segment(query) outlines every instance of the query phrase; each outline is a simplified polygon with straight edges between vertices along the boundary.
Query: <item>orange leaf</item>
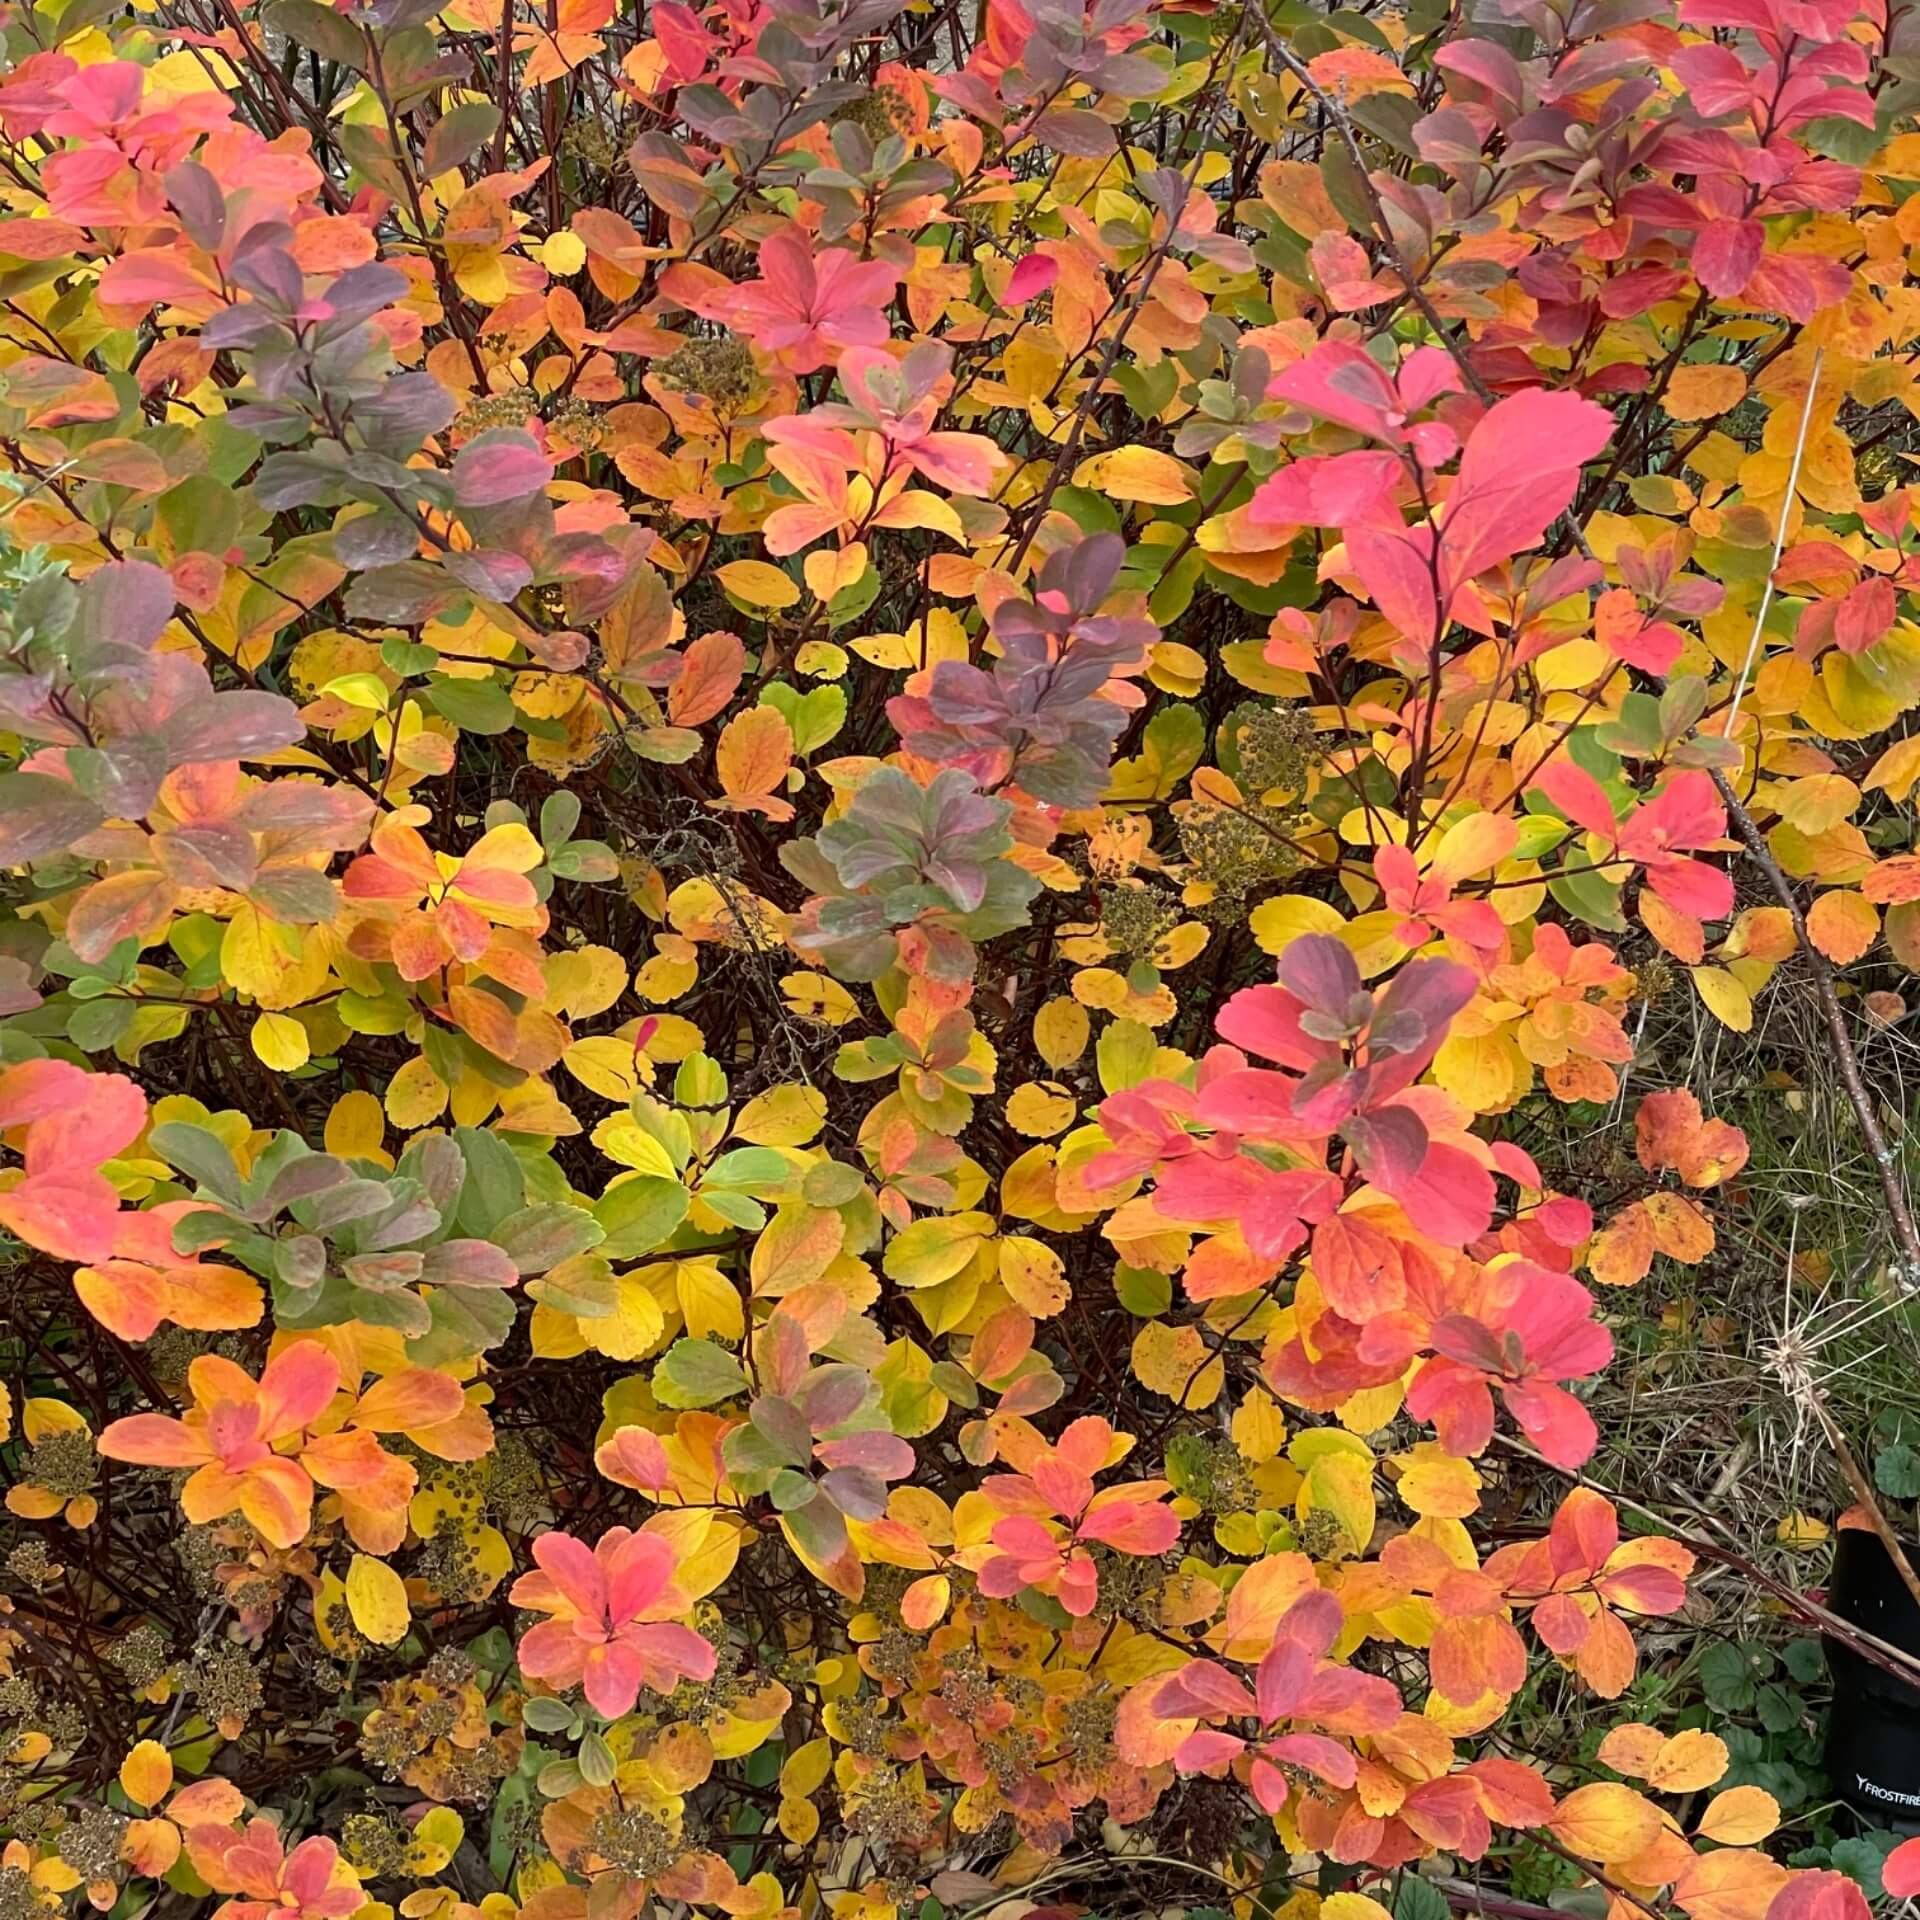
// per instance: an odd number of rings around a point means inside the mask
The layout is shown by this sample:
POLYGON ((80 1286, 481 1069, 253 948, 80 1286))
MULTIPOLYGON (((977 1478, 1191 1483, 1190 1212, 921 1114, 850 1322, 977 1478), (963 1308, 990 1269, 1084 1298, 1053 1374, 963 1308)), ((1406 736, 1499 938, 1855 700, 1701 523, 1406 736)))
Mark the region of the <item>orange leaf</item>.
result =
POLYGON ((1632 1857, 1650 1844, 1662 1825, 1658 1808, 1636 1791, 1618 1783, 1598 1782, 1577 1789, 1561 1802, 1547 1828, 1571 1852, 1602 1865, 1632 1857))
POLYGON ((899 1604, 900 1616, 904 1625, 916 1632, 928 1631, 944 1617, 951 1600, 951 1582, 945 1574, 931 1574, 914 1581, 903 1595, 899 1604))
POLYGON ((677 726, 696 727, 723 711, 740 681, 745 663, 745 646, 737 635, 720 629, 706 634, 686 648, 679 671, 670 685, 667 698, 668 718, 677 726))
POLYGON ((1587 1264, 1593 1279, 1602 1285, 1622 1287, 1638 1283, 1649 1270, 1655 1246, 1654 1223, 1644 1204, 1636 1202, 1619 1210, 1595 1236, 1588 1249, 1587 1264))
POLYGON ((1596 1754, 1603 1765, 1632 1778, 1645 1778, 1666 1742, 1657 1729, 1644 1723, 1632 1722, 1613 1728, 1603 1739, 1596 1754))
POLYGON ((1715 1796, 1702 1815, 1698 1829, 1701 1836, 1727 1846, 1752 1845, 1770 1836, 1779 1825, 1780 1809, 1772 1795, 1755 1786, 1737 1786, 1715 1796))
POLYGON ((1658 1251, 1685 1264, 1696 1265, 1714 1251, 1716 1239, 1712 1223, 1699 1205, 1683 1194, 1656 1191, 1641 1202, 1652 1225, 1654 1245, 1658 1251))
POLYGON ((1807 917, 1809 937, 1826 958, 1839 965, 1851 964, 1869 952, 1880 934, 1879 914, 1861 893, 1849 890, 1837 890, 1824 893, 1816 900, 1807 917))
POLYGON ((792 819, 795 810, 787 800, 773 796, 772 789, 784 779, 792 760, 793 738, 787 719, 773 707, 757 706, 735 716, 721 734, 716 754, 716 768, 724 795, 706 802, 715 809, 758 812, 777 823, 792 819))
POLYGON ((1723 1776, 1729 1763, 1729 1752, 1725 1742, 1712 1733, 1696 1729, 1681 1732, 1665 1742, 1646 1774, 1648 1784, 1659 1791, 1674 1793, 1689 1792, 1712 1785, 1723 1776))
POLYGON ((1789 1880, 1788 1870, 1761 1853, 1740 1849, 1729 1849, 1701 1857, 1674 1887, 1673 1901, 1695 1920, 1762 1920, 1773 1898, 1789 1880))
POLYGON ((142 1809, 152 1808, 164 1798, 173 1781, 173 1762, 166 1748, 153 1739, 142 1739, 128 1751, 119 1768, 119 1783, 129 1799, 142 1809))

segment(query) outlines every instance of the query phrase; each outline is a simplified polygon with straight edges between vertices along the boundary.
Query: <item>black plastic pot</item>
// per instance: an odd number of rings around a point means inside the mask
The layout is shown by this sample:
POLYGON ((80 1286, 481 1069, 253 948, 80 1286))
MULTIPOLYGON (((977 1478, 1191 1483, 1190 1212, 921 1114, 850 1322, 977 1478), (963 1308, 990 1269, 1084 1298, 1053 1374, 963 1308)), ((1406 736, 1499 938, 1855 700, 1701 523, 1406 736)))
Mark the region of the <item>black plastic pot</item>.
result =
MULTIPOLYGON (((1920 1688, 1911 1687, 1829 1637, 1825 1647, 1835 1687, 1825 1758, 1831 1788, 1875 1827, 1920 1831, 1920 1688)), ((1828 1606, 1835 1614, 1892 1645, 1920 1656, 1920 1609, 1878 1537, 1865 1529, 1840 1530, 1828 1606)))

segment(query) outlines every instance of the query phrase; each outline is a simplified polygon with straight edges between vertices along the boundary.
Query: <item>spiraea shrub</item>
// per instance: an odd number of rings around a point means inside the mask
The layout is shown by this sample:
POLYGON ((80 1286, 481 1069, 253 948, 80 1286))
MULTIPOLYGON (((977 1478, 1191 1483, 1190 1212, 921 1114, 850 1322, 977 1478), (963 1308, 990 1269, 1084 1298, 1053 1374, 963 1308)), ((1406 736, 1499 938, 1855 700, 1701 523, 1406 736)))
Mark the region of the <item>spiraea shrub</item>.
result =
MULTIPOLYGON (((1815 1009, 1834 1107, 1878 1182, 1870 1287, 1920 1279, 1889 1066, 1920 951, 1920 500, 1905 488, 1920 441, 1920 24, 1883 0, 1483 0, 1321 12, 1292 0, 501 0, 8 0, 0 81, 0 1224, 1 1228, 0 1916, 258 1920, 881 1920, 1204 1908, 1250 1920, 1573 1912, 1607 1920, 1855 1920, 1863 1892, 1817 1866, 1685 1684, 1708 1534, 1606 1478, 1615 1344, 1738 1231, 1749 1143, 1692 1069, 1761 1038, 1781 995, 1815 1009)), ((1817 1627, 1816 1569, 1766 1590, 1817 1627)))

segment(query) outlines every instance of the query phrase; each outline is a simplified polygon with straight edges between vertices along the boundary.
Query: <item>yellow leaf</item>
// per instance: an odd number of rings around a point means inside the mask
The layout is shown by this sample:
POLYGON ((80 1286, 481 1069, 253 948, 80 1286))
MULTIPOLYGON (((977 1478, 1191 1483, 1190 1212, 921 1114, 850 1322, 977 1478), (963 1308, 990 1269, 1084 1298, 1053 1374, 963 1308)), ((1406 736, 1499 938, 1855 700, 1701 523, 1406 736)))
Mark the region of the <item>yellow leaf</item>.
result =
POLYGON ((783 1798, 779 1804, 777 1822, 780 1831, 785 1838, 796 1845, 803 1845, 812 1840, 819 1830, 820 1820, 818 1810, 810 1799, 783 1798))
POLYGON ((1264 1388, 1256 1387, 1249 1392, 1234 1413, 1231 1426, 1231 1436, 1240 1454, 1256 1465, 1271 1459, 1278 1453, 1286 1438, 1286 1424, 1277 1404, 1264 1388))
POLYGON ((1204 686, 1207 670, 1206 656, 1180 642, 1161 641, 1149 649, 1148 677, 1158 689, 1183 698, 1192 698, 1198 695, 1204 686))
POLYGON ((324 1145, 328 1152, 342 1158, 380 1158, 386 1125, 380 1100, 371 1091, 355 1090, 344 1095, 334 1103, 324 1127, 324 1145))
POLYGON ((690 1599, 698 1600, 717 1588, 731 1573, 739 1557, 746 1523, 697 1509, 661 1512, 648 1521, 642 1531, 660 1534, 674 1545, 676 1558, 675 1587, 690 1599))
POLYGON ((1774 1797, 1763 1789, 1751 1785, 1734 1787, 1715 1796, 1702 1815, 1698 1830, 1701 1836, 1727 1846, 1754 1845, 1770 1836, 1779 1827, 1780 1809, 1774 1797))
POLYGON ((172 1759, 166 1748, 151 1738, 139 1741, 125 1756, 119 1770, 119 1783, 130 1800, 143 1809, 156 1806, 166 1795, 172 1783, 174 1772, 172 1759))
POLYGON ((577 273, 586 261, 587 253, 586 244, 576 235, 568 231, 549 236, 538 249, 538 256, 542 265, 550 272, 564 278, 577 273))
POLYGON ((827 602, 856 585, 867 571, 868 553, 864 543, 856 542, 843 549, 821 549, 808 554, 803 563, 803 573, 809 590, 818 601, 827 602))
POLYGON ((464 1837, 464 1824, 458 1812, 447 1806, 437 1806, 420 1819, 410 1833, 402 1870, 410 1877, 430 1878, 446 1868, 464 1837))
POLYGON ((1894 801, 1904 801, 1920 779, 1920 735, 1913 735, 1888 748, 1876 761, 1864 784, 1868 790, 1884 789, 1894 801))
POLYGON ((1310 1429, 1297 1435, 1288 1450, 1288 1459, 1305 1474, 1295 1500, 1295 1512, 1303 1521, 1316 1511, 1328 1512, 1339 1522, 1353 1552, 1364 1552, 1373 1536, 1378 1507, 1372 1490, 1374 1459, 1365 1442, 1354 1435, 1330 1429, 1310 1429))
POLYGON ((765 561, 742 559, 729 562, 715 569, 715 577, 728 593, 748 606, 777 611, 796 604, 802 596, 800 588, 780 569, 765 561))
POLYGON ((1776 1526, 1776 1540, 1787 1547, 1800 1550, 1812 1550, 1821 1547, 1830 1536, 1831 1528, 1817 1517, 1796 1511, 1786 1515, 1776 1526))
POLYGON ((772 1088, 749 1101, 734 1124, 734 1135, 759 1146, 778 1147, 803 1146, 814 1139, 825 1122, 826 1097, 820 1090, 799 1084, 786 1084, 772 1088))
POLYGON ((1702 1003, 1721 1023, 1736 1032, 1745 1033, 1751 1030, 1753 1023, 1753 1009, 1750 993, 1732 973, 1722 968, 1700 965, 1689 970, 1702 1003))
POLYGON ((251 1048, 264 1065, 277 1072, 290 1073, 306 1065, 310 1057, 309 1037, 303 1024, 292 1015, 281 1013, 261 1013, 256 1017, 250 1033, 251 1048))
POLYGON ((542 848, 526 825, 516 822, 507 822, 489 829, 464 857, 461 863, 463 867, 477 870, 528 873, 539 865, 544 857, 542 848))
POLYGON ((615 1035, 596 1035, 572 1042, 561 1056, 561 1064, 583 1085, 606 1100, 624 1104, 650 1082, 650 1076, 640 1067, 632 1042, 615 1035))
POLYGON ((385 1100, 385 1111, 392 1124, 403 1131, 411 1131, 430 1124, 446 1109, 450 1090, 423 1054, 403 1064, 388 1085, 385 1100))
POLYGON ((889 1241, 882 1262, 885 1273, 900 1285, 913 1288, 937 1285, 955 1277, 970 1263, 983 1241, 992 1235, 995 1223, 989 1214, 969 1212, 955 1215, 930 1217, 913 1223, 889 1241))
POLYGON ((843 678, 849 669, 850 662, 844 649, 834 643, 816 640, 803 643, 794 658, 794 669, 809 678, 836 680, 843 678))
POLYGON ((1791 1877, 1788 1870, 1762 1853, 1735 1847, 1698 1857, 1681 1875, 1674 1889, 1674 1902, 1693 1920, 1754 1920, 1768 1911, 1773 1899, 1791 1877))
POLYGON ((1074 484, 1123 501, 1155 505, 1181 505, 1193 497, 1184 467, 1169 454, 1132 444, 1102 452, 1081 463, 1074 473, 1074 484))
POLYGON ((1055 995, 1035 1013, 1033 1035, 1036 1047, 1047 1064, 1057 1070, 1072 1065, 1084 1053, 1090 1034, 1090 1020, 1084 1008, 1070 998, 1055 995))
POLYGON ((1860 802, 1860 789, 1840 774, 1807 775, 1775 789, 1774 802, 1783 819, 1804 835, 1818 837, 1851 817, 1860 802))
POLYGON ((221 972, 228 985, 264 1004, 283 1005, 317 988, 327 973, 326 945, 314 937, 314 929, 294 928, 267 920, 251 905, 242 905, 229 921, 221 944, 221 972))
POLYGON ((1015 1131, 1028 1137, 1047 1138, 1064 1131, 1076 1118, 1078 1107, 1071 1094, 1056 1082, 1024 1082, 1007 1100, 1005 1114, 1008 1125, 1015 1131))
POLYGON ((1684 365, 1675 370, 1662 402, 1666 411, 1674 420, 1690 422, 1712 418, 1726 413, 1744 398, 1748 384, 1746 375, 1736 366, 1709 363, 1684 365))
POLYGON ((1690 1792, 1713 1785, 1724 1775, 1730 1760, 1729 1748, 1719 1736, 1698 1729, 1683 1731, 1665 1742, 1646 1773, 1647 1784, 1656 1790, 1673 1793, 1690 1792))
POLYGON ((1196 1328, 1155 1320, 1143 1326, 1133 1342, 1130 1359, 1133 1372, 1143 1385, 1191 1412, 1212 1405, 1224 1386, 1224 1367, 1196 1328))
POLYGON ((859 1006, 848 989, 822 972, 797 971, 783 976, 778 984, 789 1011, 802 1018, 821 1021, 834 1025, 843 1025, 858 1016, 859 1006))
POLYGON ((903 1622, 917 1632, 927 1631, 944 1617, 951 1603, 952 1585, 948 1575, 931 1574, 913 1582, 902 1597, 899 1608, 903 1622))
POLYGON ((410 1622, 409 1603, 401 1577, 386 1563, 362 1553, 354 1553, 345 1582, 348 1609, 356 1628, 366 1639, 380 1646, 394 1646, 406 1637, 410 1622))
POLYGON ((1599 1744, 1598 1757, 1603 1765, 1632 1778, 1643 1778, 1667 1742, 1656 1728, 1641 1722, 1629 1722, 1611 1729, 1599 1744))
POLYGON ((1342 934, 1344 923, 1337 909, 1325 902, 1304 894, 1283 894, 1270 899, 1255 909, 1248 921, 1257 943, 1265 953, 1279 957, 1294 940, 1306 934, 1342 934))
POLYGON ((1072 1295, 1062 1259, 1052 1248, 1029 1236, 1013 1235, 1002 1239, 999 1249, 999 1278, 1016 1305, 1036 1319, 1046 1319, 1060 1312, 1072 1295))
POLYGON ((754 1296, 780 1297, 819 1280, 842 1251, 847 1223, 837 1210, 800 1205, 780 1206, 755 1242, 748 1267, 754 1296))
POLYGON ((832 1764, 832 1742, 823 1736, 801 1745, 787 1759, 780 1770, 779 1781, 782 1797, 806 1798, 815 1793, 825 1781, 832 1764))
POLYGON ((1450 1034, 1433 1060, 1434 1081, 1476 1114, 1504 1112, 1528 1089, 1532 1076, 1527 1062, 1504 1027, 1479 1035, 1450 1034))
POLYGON ((714 1266, 706 1262, 682 1261, 674 1263, 676 1295, 688 1334, 695 1338, 713 1337, 729 1345, 738 1345, 745 1333, 744 1309, 736 1286, 714 1266))
POLYGON ((1682 1194, 1658 1191, 1648 1195, 1639 1204, 1649 1223, 1655 1249, 1687 1264, 1697 1264, 1714 1251, 1715 1233, 1711 1222, 1697 1202, 1682 1194))
POLYGON ((1401 1457, 1405 1467, 1395 1488, 1401 1500, 1414 1512, 1424 1517, 1463 1519, 1478 1510, 1481 1478, 1470 1460, 1450 1455, 1434 1443, 1420 1442, 1401 1457))
POLYGON ((544 964, 547 985, 546 1010, 571 1019, 583 1019, 605 1011, 618 1000, 628 981, 627 963, 616 951, 603 945, 590 945, 554 954, 544 964))
POLYGON ((590 1345, 609 1358, 626 1362, 640 1359, 660 1343, 665 1333, 665 1318, 661 1305, 641 1274, 625 1274, 616 1279, 613 1311, 609 1314, 581 1322, 581 1330, 590 1345))

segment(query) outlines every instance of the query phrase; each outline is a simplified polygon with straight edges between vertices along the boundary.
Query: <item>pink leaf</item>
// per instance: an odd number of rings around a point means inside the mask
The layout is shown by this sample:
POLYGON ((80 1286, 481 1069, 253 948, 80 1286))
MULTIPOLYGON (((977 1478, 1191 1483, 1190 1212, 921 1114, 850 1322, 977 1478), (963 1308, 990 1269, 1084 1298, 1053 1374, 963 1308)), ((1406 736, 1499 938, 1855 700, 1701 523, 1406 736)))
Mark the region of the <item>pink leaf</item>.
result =
POLYGON ((1750 218, 1742 220, 1725 219, 1708 221, 1693 244, 1689 262, 1702 288, 1716 297, 1736 296, 1747 286, 1759 264, 1765 248, 1765 230, 1761 220, 1750 218))
POLYGON ((1022 306, 1051 288, 1057 279, 1060 271, 1058 261, 1046 254, 1036 252, 1026 256, 1015 266, 1002 299, 1002 305, 1010 309, 1022 306))

